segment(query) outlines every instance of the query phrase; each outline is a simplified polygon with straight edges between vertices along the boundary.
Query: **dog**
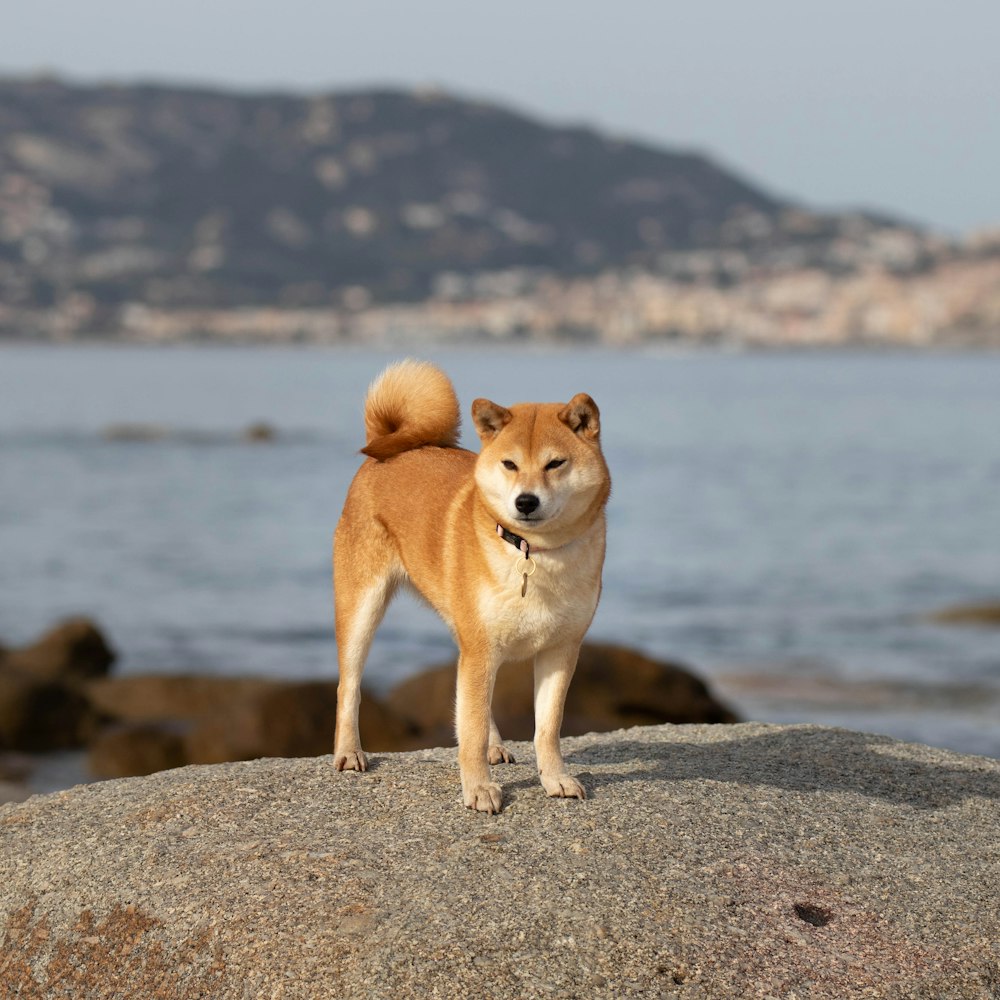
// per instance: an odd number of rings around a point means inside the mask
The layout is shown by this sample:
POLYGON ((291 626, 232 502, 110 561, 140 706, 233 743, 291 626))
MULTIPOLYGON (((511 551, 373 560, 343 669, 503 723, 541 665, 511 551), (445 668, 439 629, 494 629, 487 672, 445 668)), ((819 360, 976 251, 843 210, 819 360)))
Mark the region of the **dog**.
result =
POLYGON ((588 394, 578 393, 567 403, 522 403, 505 407, 480 397, 473 402, 470 413, 482 444, 479 454, 458 447, 460 412, 454 387, 443 371, 428 363, 408 359, 389 367, 371 384, 365 401, 366 457, 350 486, 334 540, 335 611, 339 674, 334 761, 337 771, 368 769, 358 727, 361 676, 375 631, 400 584, 408 584, 440 614, 458 645, 456 725, 463 802, 467 808, 494 815, 502 809, 502 787, 492 780, 490 765, 513 761, 493 720, 491 705, 496 672, 506 662, 534 658, 535 752, 540 781, 548 796, 585 799, 585 789, 566 769, 559 745, 565 699, 583 639, 599 603, 606 538, 605 509, 612 484, 600 446, 600 410, 588 394))

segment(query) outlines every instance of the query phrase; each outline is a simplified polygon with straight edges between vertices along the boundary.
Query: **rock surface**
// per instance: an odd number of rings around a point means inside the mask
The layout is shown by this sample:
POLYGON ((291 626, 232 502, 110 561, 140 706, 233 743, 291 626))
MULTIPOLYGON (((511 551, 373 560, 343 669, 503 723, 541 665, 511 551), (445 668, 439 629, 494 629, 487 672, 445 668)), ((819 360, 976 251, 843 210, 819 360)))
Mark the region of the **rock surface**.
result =
POLYGON ((520 763, 496 769, 505 787, 505 811, 490 819, 462 809, 453 749, 376 756, 369 774, 335 774, 329 757, 193 767, 79 788, 0 808, 0 985, 0 996, 166 998, 458 997, 778 997, 995 998, 1000 992, 1000 762, 840 730, 748 725, 641 728, 564 740, 567 759, 590 793, 587 802, 546 799, 533 772, 530 745, 513 745, 520 763))

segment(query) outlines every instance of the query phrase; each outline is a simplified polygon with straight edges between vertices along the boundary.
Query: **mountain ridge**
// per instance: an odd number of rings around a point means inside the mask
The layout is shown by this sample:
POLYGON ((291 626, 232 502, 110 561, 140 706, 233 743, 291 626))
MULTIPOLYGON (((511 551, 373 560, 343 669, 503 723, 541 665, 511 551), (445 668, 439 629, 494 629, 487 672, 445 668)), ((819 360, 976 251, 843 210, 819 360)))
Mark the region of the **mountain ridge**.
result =
MULTIPOLYGON (((331 340, 358 337, 358 317, 379 310, 521 297, 545 306, 544 284, 600 283, 607 276, 650 276, 664 287, 727 294, 761 278, 809 272, 844 279, 874 270, 910 279, 953 259, 956 244, 934 234, 871 212, 821 213, 772 193, 696 151, 659 148, 646 141, 612 137, 589 126, 549 124, 514 109, 433 89, 364 88, 303 95, 269 90, 252 93, 154 83, 79 85, 52 78, 0 77, 0 335, 64 339, 106 335, 156 339, 155 331, 189 324, 191 335, 246 336, 233 312, 277 310, 284 336, 331 340)), ((699 302, 697 323, 674 319, 637 335, 721 336, 716 307, 699 302)), ((549 315, 538 329, 580 330, 580 320, 549 315)), ((504 336, 524 326, 508 317, 500 323, 504 336)), ((980 306, 977 292, 973 327, 994 305, 980 306)), ((743 325, 739 302, 724 321, 743 325)), ((383 335, 397 321, 374 321, 383 335)), ((258 315, 250 326, 265 328, 270 319, 258 315)))

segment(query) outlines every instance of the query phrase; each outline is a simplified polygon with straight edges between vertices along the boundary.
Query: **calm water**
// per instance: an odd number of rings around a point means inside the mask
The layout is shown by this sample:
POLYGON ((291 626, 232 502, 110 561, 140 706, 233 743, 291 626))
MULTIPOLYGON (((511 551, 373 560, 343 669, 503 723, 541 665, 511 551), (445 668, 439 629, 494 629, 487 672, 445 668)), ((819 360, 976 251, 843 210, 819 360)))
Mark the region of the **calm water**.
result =
MULTIPOLYGON (((520 354, 455 350, 425 353, 452 374, 464 409, 480 394, 505 403, 590 392, 602 407, 605 445, 614 480, 604 598, 591 634, 690 663, 720 686, 748 716, 842 723, 1000 757, 1000 631, 922 625, 915 616, 946 604, 1000 598, 1000 356, 520 354)), ((126 672, 175 670, 330 677, 336 672, 329 562, 332 531, 362 443, 361 406, 366 385, 390 357, 375 352, 291 349, 0 348, 0 641, 25 643, 63 615, 90 614, 108 631, 126 672), (104 430, 122 422, 160 425, 166 436, 146 442, 109 440, 104 430), (278 428, 272 444, 245 444, 241 429, 260 419, 278 428)), ((377 687, 451 655, 450 638, 430 612, 401 598, 380 630, 366 677, 377 687)))

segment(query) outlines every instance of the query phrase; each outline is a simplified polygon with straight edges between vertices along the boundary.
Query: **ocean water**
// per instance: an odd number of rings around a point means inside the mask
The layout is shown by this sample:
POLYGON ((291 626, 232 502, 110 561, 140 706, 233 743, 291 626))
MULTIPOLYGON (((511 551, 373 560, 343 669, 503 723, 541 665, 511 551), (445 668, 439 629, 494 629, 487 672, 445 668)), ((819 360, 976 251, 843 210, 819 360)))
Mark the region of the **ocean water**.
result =
MULTIPOLYGON (((601 406, 605 449, 614 479, 604 595, 591 635, 692 665, 747 717, 840 724, 1000 757, 1000 630, 931 625, 920 614, 955 603, 1000 599, 1000 355, 615 353, 603 351, 514 352, 485 349, 420 351, 452 375, 465 413, 476 395, 499 401, 562 400, 587 390, 601 406)), ((367 384, 394 355, 353 349, 38 347, 0 348, 0 643, 25 643, 63 616, 85 613, 99 621, 119 653, 121 672, 181 671, 333 678, 336 671, 330 566, 332 532, 363 441, 362 403, 367 384), (249 444, 242 431, 259 420, 276 428, 274 441, 249 444), (108 434, 124 424, 145 426, 147 434, 108 434)), ((451 639, 433 614, 405 596, 396 602, 377 636, 365 680, 377 689, 452 654, 451 639)))

